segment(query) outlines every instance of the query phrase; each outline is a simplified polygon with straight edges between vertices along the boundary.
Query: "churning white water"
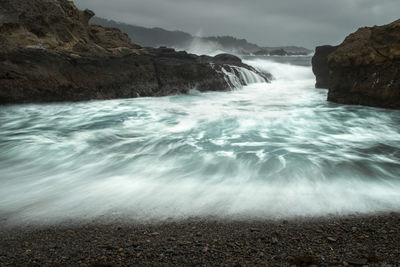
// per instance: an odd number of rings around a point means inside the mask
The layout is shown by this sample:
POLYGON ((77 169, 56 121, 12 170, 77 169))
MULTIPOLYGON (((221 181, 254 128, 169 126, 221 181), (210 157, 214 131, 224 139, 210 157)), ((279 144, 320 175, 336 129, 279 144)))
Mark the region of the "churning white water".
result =
POLYGON ((266 81, 265 79, 258 74, 253 71, 247 69, 243 67, 231 66, 228 65, 225 69, 225 67, 222 67, 221 72, 225 75, 225 79, 226 81, 230 86, 231 90, 237 89, 241 89, 243 85, 243 83, 246 85, 258 83, 265 83, 266 81))
POLYGON ((72 219, 81 220, 98 218, 121 217, 143 220, 181 219, 193 216, 214 216, 224 218, 277 218, 299 216, 342 215, 352 213, 368 213, 382 211, 400 211, 400 112, 366 107, 337 105, 326 101, 326 91, 313 88, 314 80, 310 66, 299 66, 257 59, 245 61, 257 68, 270 71, 276 79, 271 83, 255 83, 230 92, 193 93, 189 95, 77 103, 19 105, 0 107, 0 218, 4 222, 52 222, 72 219))

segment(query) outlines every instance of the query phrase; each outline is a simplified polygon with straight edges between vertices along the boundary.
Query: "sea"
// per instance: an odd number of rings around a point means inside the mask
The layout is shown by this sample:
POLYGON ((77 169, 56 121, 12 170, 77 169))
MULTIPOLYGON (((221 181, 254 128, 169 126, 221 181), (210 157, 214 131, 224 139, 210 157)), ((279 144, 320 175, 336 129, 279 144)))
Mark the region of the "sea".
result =
POLYGON ((333 216, 400 211, 400 111, 360 106, 335 104, 327 101, 327 90, 314 88, 315 78, 311 69, 311 57, 245 57, 244 62, 262 71, 270 72, 274 78, 269 84, 259 79, 248 79, 248 85, 234 87, 231 91, 199 93, 195 88, 185 95, 83 102, 9 105, 0 107, 0 223, 59 223, 69 221, 113 220, 119 218, 134 221, 159 221, 198 218, 272 220, 286 218, 333 216))

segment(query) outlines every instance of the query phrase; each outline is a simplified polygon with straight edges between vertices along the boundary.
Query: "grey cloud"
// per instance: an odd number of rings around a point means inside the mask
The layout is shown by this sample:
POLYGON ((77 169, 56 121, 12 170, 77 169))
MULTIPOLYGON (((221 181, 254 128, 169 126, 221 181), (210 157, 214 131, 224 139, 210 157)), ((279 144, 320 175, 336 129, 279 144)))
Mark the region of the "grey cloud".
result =
POLYGON ((88 8, 94 10, 98 16, 136 25, 151 27, 157 26, 172 30, 182 30, 194 34, 200 33, 205 36, 214 35, 232 35, 239 38, 245 38, 260 45, 270 46, 281 45, 302 45, 310 48, 322 44, 335 44, 340 42, 350 33, 363 26, 368 26, 385 24, 400 18, 400 5, 398 0, 264 0, 252 0, 248 1, 238 0, 112 0, 75 0, 76 4, 81 8, 88 8))

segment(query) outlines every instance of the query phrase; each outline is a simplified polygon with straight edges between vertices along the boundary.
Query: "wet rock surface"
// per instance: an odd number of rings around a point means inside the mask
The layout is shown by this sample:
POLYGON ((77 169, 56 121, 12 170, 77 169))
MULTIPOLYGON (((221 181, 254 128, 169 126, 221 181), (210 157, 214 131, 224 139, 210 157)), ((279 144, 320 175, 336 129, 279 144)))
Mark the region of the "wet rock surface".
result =
POLYGON ((332 53, 337 49, 337 46, 334 46, 326 45, 324 46, 320 46, 316 47, 314 56, 312 58, 312 68, 313 72, 316 77, 316 83, 315 87, 317 88, 321 88, 328 89, 329 87, 329 75, 328 60, 328 56, 332 53))
POLYGON ((400 109, 400 19, 387 25, 361 28, 347 37, 342 44, 339 45, 335 51, 331 52, 325 47, 321 48, 321 53, 316 53, 313 62, 313 70, 317 77, 317 87, 329 88, 328 99, 330 101, 343 104, 353 104, 396 109, 400 109), (325 64, 328 53, 328 71, 325 64), (329 72, 329 79, 326 77, 329 72))
POLYGON ((169 222, 154 224, 138 224, 118 222, 102 224, 97 222, 92 224, 37 227, 30 226, 6 227, 0 228, 0 266, 118 266, 137 265, 158 266, 169 265, 192 266, 213 266, 217 265, 230 266, 251 266, 255 265, 282 266, 369 266, 396 265, 400 260, 400 253, 398 245, 400 241, 400 214, 392 213, 362 217, 352 216, 348 217, 281 221, 221 221, 209 219, 194 219, 181 222, 169 222))
MULTIPOLYGON (((187 92, 192 89, 203 91, 215 90, 222 91, 231 89, 231 85, 221 69, 233 64, 250 70, 264 77, 266 81, 270 78, 269 74, 263 74, 231 56, 222 56, 204 61, 201 57, 167 48, 144 48, 132 43, 128 36, 117 29, 88 24, 94 14, 91 10, 79 11, 72 2, 64 0, 5 0, 0 2, 0 93, 0 104, 32 102, 65 101, 75 101, 97 99, 127 98, 143 96, 160 96, 187 92)), ((247 84, 240 79, 242 85, 247 84)))

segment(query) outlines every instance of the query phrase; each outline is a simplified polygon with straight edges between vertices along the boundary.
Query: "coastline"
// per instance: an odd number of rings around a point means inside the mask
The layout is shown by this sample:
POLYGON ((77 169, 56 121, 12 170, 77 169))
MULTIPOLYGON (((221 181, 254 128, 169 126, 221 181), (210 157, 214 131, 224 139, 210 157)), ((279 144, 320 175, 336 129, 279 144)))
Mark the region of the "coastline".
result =
POLYGON ((260 265, 275 266, 279 265, 358 266, 366 265, 370 266, 397 265, 400 261, 400 213, 391 213, 365 215, 355 215, 340 217, 302 218, 272 221, 260 220, 218 220, 214 218, 195 218, 182 221, 171 221, 148 223, 121 221, 104 222, 97 221, 81 224, 62 224, 50 226, 31 225, 8 227, 0 224, 0 266, 14 265, 19 266, 77 266, 174 265, 187 266, 200 265, 205 266, 216 265, 243 266, 260 265))

